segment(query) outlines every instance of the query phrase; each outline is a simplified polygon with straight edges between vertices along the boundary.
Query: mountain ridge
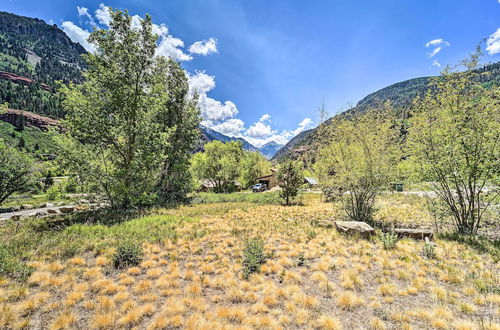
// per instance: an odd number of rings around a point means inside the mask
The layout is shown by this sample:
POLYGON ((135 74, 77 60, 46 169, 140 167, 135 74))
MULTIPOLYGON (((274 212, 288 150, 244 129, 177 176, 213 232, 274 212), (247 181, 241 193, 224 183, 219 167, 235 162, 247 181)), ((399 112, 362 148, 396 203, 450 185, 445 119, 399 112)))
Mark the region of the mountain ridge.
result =
MULTIPOLYGON (((301 133, 290 140, 284 147, 277 151, 271 160, 279 162, 288 157, 296 158, 302 154, 310 153, 314 151, 314 142, 316 139, 316 134, 320 126, 329 124, 334 117, 339 116, 350 115, 364 112, 369 108, 375 106, 381 102, 390 101, 394 108, 399 113, 409 109, 414 98, 418 96, 422 96, 427 90, 427 86, 431 79, 435 78, 435 76, 428 76, 426 77, 419 77, 397 82, 373 92, 364 97, 353 107, 332 117, 317 127, 301 133)), ((490 74, 482 76, 481 81, 486 84, 500 84, 500 62, 486 64, 477 70, 481 72, 487 72, 490 74)))

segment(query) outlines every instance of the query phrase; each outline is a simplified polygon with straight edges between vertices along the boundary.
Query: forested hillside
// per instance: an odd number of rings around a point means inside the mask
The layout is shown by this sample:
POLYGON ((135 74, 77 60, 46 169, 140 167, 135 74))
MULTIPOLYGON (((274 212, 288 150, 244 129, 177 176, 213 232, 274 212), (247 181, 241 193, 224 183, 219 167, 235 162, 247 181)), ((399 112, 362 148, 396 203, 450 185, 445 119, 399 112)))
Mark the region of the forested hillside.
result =
POLYGON ((64 113, 61 108, 60 103, 61 99, 59 95, 54 92, 55 82, 60 81, 67 83, 71 81, 81 82, 81 70, 84 65, 81 55, 87 52, 80 44, 72 42, 66 34, 55 25, 48 25, 42 20, 20 16, 0 11, 0 71, 20 76, 28 79, 12 78, 12 75, 3 74, 0 78, 0 103, 8 102, 10 108, 27 110, 53 117, 62 117, 64 113))
MULTIPOLYGON (((394 109, 400 114, 410 108, 413 99, 418 96, 422 96, 427 90, 428 83, 433 77, 420 77, 396 83, 368 95, 359 101, 356 106, 338 115, 346 115, 364 112, 369 108, 386 101, 390 101, 394 109)), ((272 159, 280 161, 289 156, 295 157, 301 154, 313 152, 314 148, 314 144, 317 139, 317 135, 318 127, 300 134, 291 140, 281 149, 276 154, 272 159)), ((500 84, 500 62, 486 65, 478 71, 488 73, 481 76, 482 83, 487 85, 500 84)), ((322 125, 328 125, 330 121, 328 120, 322 125)))

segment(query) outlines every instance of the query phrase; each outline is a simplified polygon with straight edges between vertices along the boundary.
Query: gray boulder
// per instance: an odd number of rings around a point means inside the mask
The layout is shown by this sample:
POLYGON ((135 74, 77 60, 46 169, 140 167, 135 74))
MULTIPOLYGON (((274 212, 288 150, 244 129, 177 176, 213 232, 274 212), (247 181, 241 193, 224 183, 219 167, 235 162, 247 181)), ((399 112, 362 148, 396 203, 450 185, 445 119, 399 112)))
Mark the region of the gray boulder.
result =
POLYGON ((47 208, 56 206, 52 203, 48 202, 43 204, 42 203, 41 208, 47 208))
POLYGON ((359 233, 363 236, 369 236, 375 233, 375 230, 371 226, 364 222, 356 221, 335 221, 335 225, 338 231, 342 233, 349 234, 359 233))
POLYGON ((21 210, 30 210, 34 208, 34 206, 30 204, 24 204, 22 205, 21 206, 21 210))

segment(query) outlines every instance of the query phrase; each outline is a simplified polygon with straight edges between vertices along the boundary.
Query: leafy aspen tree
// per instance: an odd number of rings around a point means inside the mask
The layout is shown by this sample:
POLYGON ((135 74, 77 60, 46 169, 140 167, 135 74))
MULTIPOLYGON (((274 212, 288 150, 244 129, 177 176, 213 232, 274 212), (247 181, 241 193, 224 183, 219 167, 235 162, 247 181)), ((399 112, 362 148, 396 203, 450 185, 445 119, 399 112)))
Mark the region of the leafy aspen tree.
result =
POLYGON ((79 85, 62 86, 61 90, 65 97, 64 106, 68 113, 65 124, 69 131, 63 144, 68 165, 95 192, 104 194, 115 207, 131 207, 155 203, 165 203, 181 198, 186 192, 190 182, 187 171, 189 154, 193 147, 199 122, 199 111, 196 106, 196 99, 188 98, 188 83, 184 72, 176 62, 156 54, 157 36, 152 31, 152 23, 149 15, 140 21, 140 27, 133 23, 127 11, 111 10, 111 20, 109 29, 98 29, 91 33, 89 40, 96 48, 96 52, 85 55, 87 70, 83 72, 84 82, 79 85))
POLYGON ((392 112, 389 104, 384 104, 382 109, 371 109, 365 113, 335 118, 329 127, 328 140, 319 152, 319 160, 316 165, 316 171, 319 175, 321 183, 331 191, 335 191, 342 204, 347 215, 351 220, 371 222, 374 209, 374 204, 376 196, 390 181, 399 157, 397 142, 397 131, 392 126, 393 122, 390 116, 392 112))
POLYGON ((432 188, 451 214, 458 232, 462 234, 476 234, 480 226, 483 215, 490 203, 498 194, 498 187, 500 183, 500 150, 499 146, 500 132, 500 87, 496 84, 483 85, 484 73, 478 69, 480 50, 463 63, 467 70, 463 72, 453 72, 448 69, 443 72, 442 77, 434 78, 426 95, 414 103, 414 113, 410 127, 408 144, 416 167, 424 180, 431 182, 432 188))

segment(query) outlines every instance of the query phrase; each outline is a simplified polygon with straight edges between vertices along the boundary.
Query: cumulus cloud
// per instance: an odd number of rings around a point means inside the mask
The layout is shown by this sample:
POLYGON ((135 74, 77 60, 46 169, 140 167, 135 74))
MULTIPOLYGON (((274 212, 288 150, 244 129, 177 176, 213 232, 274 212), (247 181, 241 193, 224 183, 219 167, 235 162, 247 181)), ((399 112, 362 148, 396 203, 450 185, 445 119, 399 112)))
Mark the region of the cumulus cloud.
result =
POLYGON ((189 55, 184 53, 180 48, 184 47, 184 42, 180 39, 174 37, 170 35, 162 36, 161 35, 159 44, 157 48, 156 53, 163 56, 172 58, 179 61, 190 61, 193 57, 189 55))
MULTIPOLYGON (((246 133, 246 134, 242 136, 244 138, 253 145, 257 147, 260 147, 265 144, 272 141, 284 145, 292 138, 303 131, 308 129, 313 126, 313 121, 309 118, 304 118, 298 125, 296 129, 292 130, 284 130, 277 134, 277 131, 268 136, 262 137, 255 137, 250 135, 246 133)), ((264 115, 265 116, 267 117, 269 115, 264 115)))
POLYGON ((244 127, 244 122, 241 120, 236 118, 232 118, 222 122, 218 124, 213 124, 213 122, 204 122, 206 126, 216 131, 229 136, 240 136, 241 131, 243 131, 244 127))
POLYGON ((217 40, 213 38, 211 38, 208 40, 196 41, 196 42, 192 44, 189 48, 189 52, 192 54, 198 54, 206 56, 206 55, 217 52, 217 40))
MULTIPOLYGON (((235 104, 230 101, 226 101, 223 103, 208 96, 206 94, 214 88, 215 88, 215 80, 214 76, 209 75, 202 71, 198 71, 194 74, 187 73, 191 96, 192 94, 197 93, 199 97, 198 103, 203 121, 204 120, 210 122, 212 126, 216 126, 215 122, 219 122, 235 116, 238 114, 238 110, 235 104)), ((212 128, 212 127, 207 124, 206 126, 212 128)))
POLYGON ((188 77, 188 81, 190 89, 191 94, 197 93, 198 95, 206 93, 215 88, 215 81, 214 77, 207 74, 203 71, 198 71, 193 75, 187 73, 188 77))
POLYGON ((312 127, 313 123, 313 120, 310 118, 304 118, 299 124, 297 128, 293 131, 293 134, 294 136, 312 127))
POLYGON ((259 120, 259 122, 271 121, 270 120, 271 116, 268 114, 264 114, 259 120))
POLYGON ((426 48, 433 47, 434 47, 432 51, 431 52, 427 54, 430 59, 440 52, 443 48, 443 47, 447 47, 451 45, 450 43, 440 38, 441 39, 435 39, 428 42, 425 45, 426 48))
POLYGON ((100 7, 95 11, 95 16, 100 24, 102 24, 109 27, 109 25, 111 21, 111 17, 110 8, 102 3, 98 6, 100 7))
POLYGON ((247 135, 254 138, 264 138, 276 133, 276 131, 272 129, 270 125, 259 121, 250 126, 249 128, 246 132, 246 136, 247 135))
POLYGON ((235 104, 230 101, 225 101, 223 104, 219 101, 209 97, 205 94, 201 94, 199 97, 199 104, 201 115, 204 120, 217 121, 221 121, 235 116, 238 114, 238 110, 235 104))
POLYGON ((83 29, 79 27, 73 23, 69 21, 66 21, 62 23, 62 28, 63 30, 68 36, 72 41, 80 43, 87 51, 91 52, 95 51, 95 46, 90 43, 87 40, 90 34, 91 33, 87 30, 83 29))
MULTIPOLYGON (((163 24, 152 24, 152 30, 158 37, 158 44, 155 54, 172 58, 178 61, 189 61, 194 58, 190 54, 206 55, 217 52, 217 39, 211 38, 193 43, 189 48, 187 53, 183 50, 185 45, 183 40, 170 34, 167 25, 163 24)), ((95 18, 99 24, 109 28, 111 20, 111 8, 102 2, 95 11, 95 18)), ((85 41, 84 43, 81 37, 83 31, 76 31, 75 27, 80 28, 73 23, 69 22, 74 26, 68 27, 68 34, 73 41, 81 43, 87 50, 91 51, 95 50, 85 41)), ((97 25, 95 20, 89 12, 88 8, 77 6, 78 13, 79 17, 85 17, 89 20, 91 25, 97 25)), ((142 18, 138 15, 133 15, 131 18, 133 28, 140 29, 142 18)), ((80 30, 87 31, 82 29, 80 30)))
MULTIPOLYGON (((486 49, 489 54, 492 55, 499 53, 500 53, 500 28, 499 28, 492 34, 491 34, 487 40, 486 45, 486 49)), ((499 0, 499 4, 500 2, 500 0, 499 0)))

